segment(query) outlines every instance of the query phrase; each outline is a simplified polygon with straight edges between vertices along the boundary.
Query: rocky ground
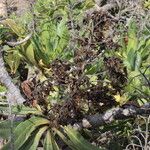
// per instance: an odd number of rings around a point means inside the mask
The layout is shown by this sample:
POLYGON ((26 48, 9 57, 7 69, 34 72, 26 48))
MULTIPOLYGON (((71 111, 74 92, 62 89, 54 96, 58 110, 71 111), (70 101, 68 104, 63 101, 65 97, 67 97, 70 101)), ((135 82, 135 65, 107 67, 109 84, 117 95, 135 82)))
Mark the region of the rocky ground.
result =
POLYGON ((16 14, 20 15, 24 13, 26 11, 27 11, 30 5, 30 3, 32 3, 36 0, 0 0, 0 16, 7 17, 13 12, 16 12, 16 14))

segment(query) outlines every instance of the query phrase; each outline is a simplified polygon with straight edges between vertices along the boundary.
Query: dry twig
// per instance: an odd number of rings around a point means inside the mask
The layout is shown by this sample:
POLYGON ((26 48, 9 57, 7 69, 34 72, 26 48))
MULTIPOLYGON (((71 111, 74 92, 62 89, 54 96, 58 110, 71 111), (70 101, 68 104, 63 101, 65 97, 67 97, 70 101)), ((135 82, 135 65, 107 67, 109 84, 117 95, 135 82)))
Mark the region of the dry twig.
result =
POLYGON ((19 89, 13 84, 15 83, 13 83, 11 78, 6 70, 4 63, 4 62, 1 51, 3 50, 1 48, 0 50, 0 81, 8 90, 7 99, 9 103, 14 104, 22 104, 25 100, 20 93, 19 89))
POLYGON ((101 126, 105 124, 109 124, 116 120, 122 120, 124 119, 136 117, 138 115, 145 115, 150 114, 150 103, 147 103, 144 105, 140 108, 139 108, 135 106, 131 105, 126 108, 124 108, 120 107, 111 109, 107 111, 103 114, 97 114, 85 117, 86 118, 82 119, 82 122, 75 124, 73 125, 76 127, 80 129, 81 128, 85 128, 96 127, 101 126))

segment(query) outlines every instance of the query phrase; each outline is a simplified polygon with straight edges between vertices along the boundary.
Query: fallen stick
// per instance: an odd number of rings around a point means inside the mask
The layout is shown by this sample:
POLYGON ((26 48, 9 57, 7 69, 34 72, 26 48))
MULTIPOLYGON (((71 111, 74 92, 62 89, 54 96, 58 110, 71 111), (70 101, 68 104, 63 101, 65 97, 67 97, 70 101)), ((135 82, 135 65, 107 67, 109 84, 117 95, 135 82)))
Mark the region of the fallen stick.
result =
POLYGON ((7 99, 8 101, 11 105, 22 104, 25 100, 22 96, 19 90, 12 81, 12 79, 9 75, 5 67, 4 62, 2 55, 2 49, 0 49, 0 81, 7 89, 8 90, 7 95, 7 99))
POLYGON ((79 129, 84 128, 98 127, 106 124, 109 124, 116 120, 122 120, 130 118, 133 118, 137 116, 138 115, 150 115, 150 103, 147 103, 141 107, 135 107, 137 106, 130 105, 126 108, 119 107, 117 108, 113 108, 107 111, 103 114, 97 114, 85 117, 85 119, 84 117, 80 123, 78 123, 74 124, 75 127, 79 129))

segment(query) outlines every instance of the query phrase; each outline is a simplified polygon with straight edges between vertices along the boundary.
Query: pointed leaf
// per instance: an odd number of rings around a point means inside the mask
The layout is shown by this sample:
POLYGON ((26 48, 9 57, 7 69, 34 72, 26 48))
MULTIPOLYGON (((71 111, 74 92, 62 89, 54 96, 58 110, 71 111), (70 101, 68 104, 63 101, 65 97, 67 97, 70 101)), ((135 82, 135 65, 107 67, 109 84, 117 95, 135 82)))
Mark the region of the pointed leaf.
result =
POLYGON ((6 55, 5 59, 11 70, 11 73, 14 74, 15 74, 17 70, 20 63, 20 59, 21 57, 18 52, 19 51, 14 51, 10 53, 7 53, 7 57, 6 55))
POLYGON ((0 137, 2 138, 6 138, 7 139, 8 138, 10 134, 10 130, 11 124, 10 120, 6 120, 8 121, 0 121, 0 137))
MULTIPOLYGON (((11 127, 12 129, 11 125, 11 121, 9 120, 3 120, 5 121, 0 121, 0 137, 4 139, 8 139, 10 137, 11 131, 11 127)), ((20 122, 21 121, 16 121, 18 122, 13 122, 13 127, 15 128, 20 122)))
POLYGON ((75 130, 70 126, 66 126, 65 128, 64 126, 64 129, 66 133, 70 139, 74 144, 75 145, 78 147, 78 150, 84 149, 85 150, 101 150, 99 148, 95 146, 90 143, 85 139, 82 137, 80 133, 75 130))
POLYGON ((59 130, 56 129, 53 129, 57 134, 64 142, 65 143, 73 150, 78 150, 74 144, 65 136, 64 136, 63 132, 62 134, 59 130))
POLYGON ((129 25, 128 34, 128 39, 127 52, 131 51, 131 50, 135 51, 137 49, 138 41, 136 34, 137 34, 137 27, 134 21, 130 21, 129 25))
POLYGON ((19 150, 36 150, 39 144, 39 142, 43 134, 48 128, 48 126, 44 126, 46 127, 42 127, 33 133, 29 138, 23 145, 20 149, 19 147, 19 150))
POLYGON ((54 137, 53 134, 49 131, 47 131, 44 143, 44 150, 59 150, 59 148, 55 140, 54 141, 54 137))
MULTIPOLYGON (((31 135, 32 132, 41 125, 48 125, 49 123, 50 122, 46 119, 41 117, 33 117, 19 124, 16 128, 14 132, 14 144, 15 150, 18 150, 25 142, 31 135)), ((8 150, 10 147, 10 142, 9 142, 1 149, 4 150, 8 150)))
POLYGON ((13 114, 18 115, 24 115, 31 114, 42 115, 42 112, 38 110, 35 108, 28 107, 23 105, 17 107, 15 106, 13 106, 12 109, 13 114))
POLYGON ((24 35, 25 31, 22 27, 17 24, 14 20, 10 19, 4 19, 6 20, 2 20, 1 23, 4 25, 9 27, 14 33, 20 37, 22 37, 24 35))
POLYGON ((142 62, 141 54, 138 52, 136 54, 135 66, 135 70, 139 70, 141 66, 142 62))

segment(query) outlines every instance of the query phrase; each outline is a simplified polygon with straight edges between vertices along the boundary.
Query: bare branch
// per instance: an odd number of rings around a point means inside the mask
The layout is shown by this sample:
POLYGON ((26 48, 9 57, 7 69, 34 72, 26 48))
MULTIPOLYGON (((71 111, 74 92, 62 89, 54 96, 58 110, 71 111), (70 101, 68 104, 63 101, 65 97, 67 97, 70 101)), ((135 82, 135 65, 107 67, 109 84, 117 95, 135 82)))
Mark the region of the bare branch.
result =
POLYGON ((5 68, 3 59, 1 51, 2 51, 0 48, 0 81, 8 90, 7 99, 9 103, 13 105, 18 104, 22 104, 25 100, 20 93, 19 89, 16 87, 12 81, 12 80, 5 68))
POLYGON ((115 3, 109 3, 111 4, 107 4, 101 7, 97 4, 94 4, 96 5, 92 8, 86 11, 86 14, 89 15, 96 11, 103 12, 107 12, 108 14, 108 10, 110 10, 117 7, 117 4, 115 3))
POLYGON ((85 128, 96 127, 101 126, 105 124, 109 124, 116 120, 122 120, 124 119, 136 117, 138 115, 144 115, 148 114, 149 116, 150 112, 150 103, 147 103, 144 105, 140 108, 139 108, 135 106, 131 105, 126 108, 114 108, 105 112, 104 114, 97 114, 85 117, 82 121, 82 122, 75 124, 74 125, 75 127, 80 128, 85 128))
POLYGON ((25 38, 20 41, 14 42, 10 42, 6 41, 6 44, 13 47, 16 46, 20 45, 24 43, 29 40, 32 36, 33 33, 32 32, 25 37, 25 38))

